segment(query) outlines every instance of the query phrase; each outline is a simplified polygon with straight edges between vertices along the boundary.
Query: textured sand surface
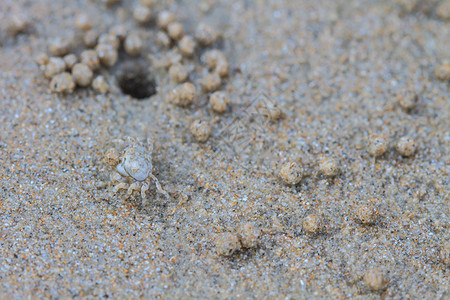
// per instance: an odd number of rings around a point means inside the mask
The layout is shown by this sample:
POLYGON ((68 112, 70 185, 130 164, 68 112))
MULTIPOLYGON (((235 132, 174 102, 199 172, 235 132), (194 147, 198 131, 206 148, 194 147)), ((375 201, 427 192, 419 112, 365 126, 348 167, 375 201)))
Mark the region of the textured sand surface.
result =
MULTIPOLYGON (((224 35, 220 46, 230 62, 230 75, 222 88, 231 95, 232 110, 220 116, 210 111, 204 93, 192 108, 181 108, 166 102, 165 95, 173 86, 166 72, 155 71, 159 93, 141 102, 122 94, 116 83, 119 65, 129 58, 122 55, 117 67, 100 71, 111 85, 111 92, 100 96, 88 87, 67 95, 52 94, 41 71, 33 60, 38 53, 46 52, 49 38, 73 35, 81 45, 79 33, 74 27, 74 16, 82 10, 91 16, 94 27, 104 31, 119 23, 147 32, 143 53, 159 55, 161 51, 154 43, 155 26, 139 27, 131 17, 132 0, 108 9, 98 1, 2 0, 0 4, 0 183, 0 298, 46 297, 51 298, 93 297, 132 298, 144 297, 189 298, 282 298, 447 299, 450 295, 450 270, 440 257, 444 241, 450 239, 449 163, 450 125, 449 83, 437 80, 433 72, 439 64, 450 61, 450 22, 436 16, 436 9, 443 1, 424 1, 411 8, 407 4, 415 1, 289 1, 285 0, 167 1, 157 4, 157 10, 170 7, 189 32, 201 21, 213 25, 224 35), (138 194, 127 200, 124 193, 111 194, 112 186, 98 187, 100 182, 109 183, 110 168, 101 160, 113 141, 128 136, 154 138, 153 172, 170 195, 168 200, 156 193, 152 184, 145 207, 138 194), (216 253, 217 233, 234 232, 245 222, 253 222, 262 232, 258 246, 224 257, 216 253), (285 115, 281 120, 270 122, 248 117, 248 111, 259 101, 277 103, 285 115), (307 175, 296 187, 286 186, 277 176, 282 165, 292 160, 304 164, 307 175), (11 37, 6 32, 8 14, 24 12, 32 23, 26 33, 11 37), (212 122, 212 135, 206 143, 200 145, 192 137, 188 127, 196 118, 212 122), (363 275, 374 266, 386 274, 386 289, 372 292, 364 282, 363 275), (367 146, 373 134, 386 136, 390 143, 386 154, 376 160, 367 153, 367 146), (342 171, 330 180, 317 173, 319 162, 326 157, 336 158, 342 171), (372 204, 380 213, 374 224, 362 225, 354 215, 361 204, 372 204), (406 134, 417 142, 416 154, 405 159, 394 148, 395 142, 406 134), (394 98, 404 88, 418 94, 418 104, 410 111, 405 111, 394 98), (318 234, 308 234, 301 228, 304 218, 311 213, 319 217, 324 227, 318 234)), ((186 64, 201 73, 202 65, 194 59, 186 64)), ((81 46, 72 49, 79 53, 81 46)))

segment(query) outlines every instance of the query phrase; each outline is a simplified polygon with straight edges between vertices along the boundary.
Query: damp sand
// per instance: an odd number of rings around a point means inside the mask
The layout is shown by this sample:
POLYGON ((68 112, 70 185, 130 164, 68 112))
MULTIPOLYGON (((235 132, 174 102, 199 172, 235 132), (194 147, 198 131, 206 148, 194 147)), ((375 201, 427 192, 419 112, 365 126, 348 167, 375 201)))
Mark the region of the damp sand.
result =
MULTIPOLYGON (((11 37, 2 30, 0 58, 0 199, 0 298, 269 298, 445 299, 450 296, 450 269, 440 258, 443 242, 450 238, 449 184, 448 180, 450 111, 449 84, 436 79, 433 73, 436 66, 450 59, 450 23, 436 16, 437 0, 411 7, 415 1, 166 1, 157 8, 170 8, 189 31, 200 21, 213 25, 224 35, 220 47, 230 61, 230 74, 223 87, 230 95, 232 108, 221 116, 208 109, 206 96, 201 96, 198 104, 185 110, 166 102, 165 93, 172 88, 166 74, 158 74, 158 94, 140 101, 123 94, 117 83, 117 69, 101 70, 112 90, 103 96, 86 87, 68 95, 51 94, 46 80, 33 60, 38 53, 47 51, 48 40, 57 36, 76 36, 73 17, 81 11, 93 16, 93 26, 103 31, 121 22, 137 27, 131 16, 131 0, 109 8, 95 1, 0 1, 2 29, 8 12, 25 13, 31 22, 28 32, 11 37), (101 160, 113 141, 127 136, 150 137, 155 141, 153 157, 154 174, 171 196, 169 200, 159 196, 151 185, 146 206, 137 194, 126 200, 125 193, 111 194, 111 186, 102 187, 99 182, 109 183, 110 168, 101 160), (218 233, 233 233, 249 221, 262 230, 256 247, 241 249, 229 257, 218 255, 216 248, 218 233), (247 117, 254 103, 277 103, 285 117, 275 122, 247 117), (287 186, 277 177, 282 166, 292 160, 303 165, 307 174, 297 186, 287 186), (212 135, 205 144, 196 143, 188 128, 195 119, 204 119, 212 123, 212 135), (371 291, 362 278, 371 267, 382 271, 388 283, 383 290, 371 291), (376 160, 366 151, 372 135, 384 135, 390 143, 387 152, 376 160), (394 144, 405 134, 417 142, 417 153, 405 159, 395 149, 394 144), (333 178, 326 178, 317 172, 321 160, 330 156, 338 162, 341 172, 333 178), (412 90, 419 97, 414 109, 406 111, 394 98, 400 89, 412 90), (374 223, 362 224, 356 216, 358 207, 369 203, 379 211, 374 223), (322 223, 321 231, 309 234, 302 225, 307 215, 315 215, 322 223)), ((159 54, 148 39, 145 50, 159 54)))

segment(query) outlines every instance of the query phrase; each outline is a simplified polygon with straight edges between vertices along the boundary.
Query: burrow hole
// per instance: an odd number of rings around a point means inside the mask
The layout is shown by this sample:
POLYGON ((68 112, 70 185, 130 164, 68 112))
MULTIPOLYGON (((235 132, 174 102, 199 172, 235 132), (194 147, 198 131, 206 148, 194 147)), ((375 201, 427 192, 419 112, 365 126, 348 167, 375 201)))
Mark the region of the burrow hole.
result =
POLYGON ((148 98, 156 94, 157 90, 157 85, 155 79, 151 73, 149 65, 145 61, 141 60, 134 61, 129 61, 125 62, 119 67, 118 78, 118 84, 122 92, 123 93, 132 97, 136 99, 143 100, 148 98))

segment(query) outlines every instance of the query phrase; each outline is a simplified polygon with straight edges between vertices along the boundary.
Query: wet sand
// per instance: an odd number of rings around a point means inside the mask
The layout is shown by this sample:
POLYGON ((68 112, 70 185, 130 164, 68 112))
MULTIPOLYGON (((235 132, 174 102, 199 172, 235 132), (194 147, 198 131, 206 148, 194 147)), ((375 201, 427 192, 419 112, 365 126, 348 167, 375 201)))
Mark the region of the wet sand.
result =
MULTIPOLYGON (((148 33, 143 52, 157 55, 164 51, 155 46, 155 24, 139 27, 131 17, 132 0, 109 8, 95 1, 21 1, 4 0, 0 2, 0 28, 8 26, 5 16, 12 11, 26 13, 31 23, 26 32, 11 37, 2 29, 0 59, 0 183, 0 298, 253 298, 282 298, 445 299, 450 297, 450 270, 440 257, 444 241, 450 239, 449 160, 450 100, 449 83, 435 79, 434 69, 450 59, 450 23, 435 14, 440 1, 428 1, 412 8, 401 4, 409 1, 167 1, 155 10, 171 9, 190 32, 201 21, 215 26, 224 36, 218 45, 230 61, 230 72, 221 89, 229 93, 232 104, 229 111, 219 116, 209 109, 207 94, 201 94, 198 103, 187 109, 166 102, 166 93, 174 87, 165 71, 154 71, 159 93, 141 101, 123 94, 117 84, 118 67, 131 58, 122 54, 116 67, 101 70, 112 90, 103 96, 88 88, 77 88, 72 95, 51 94, 48 81, 33 60, 39 52, 47 52, 48 41, 55 36, 75 36, 74 52, 79 53, 82 43, 73 18, 80 10, 91 15, 94 28, 104 31, 120 23, 148 33), (126 192, 111 194, 110 169, 102 159, 113 141, 130 136, 154 139, 153 172, 170 196, 167 200, 151 185, 146 206, 137 194, 126 200, 126 192), (243 248, 228 257, 216 253, 217 234, 236 231, 249 221, 262 231, 257 247, 243 248), (282 166, 292 160, 304 166, 306 175, 297 186, 288 186, 277 177, 282 166), (284 115, 282 119, 271 121, 248 114, 260 103, 277 103, 284 115), (188 128, 198 118, 212 122, 212 134, 206 143, 196 143, 188 128), (362 279, 368 270, 377 267, 386 275, 386 289, 371 291, 362 279), (366 149, 374 135, 384 135, 390 144, 386 153, 375 160, 366 149), (412 157, 402 157, 393 145, 405 134, 414 139, 418 148, 412 157), (341 172, 329 179, 318 172, 319 162, 328 156, 337 159, 341 172), (355 215, 360 205, 372 205, 379 212, 373 224, 362 224, 355 215), (403 109, 394 96, 405 89, 418 95, 417 104, 410 110, 403 109), (323 224, 319 232, 310 234, 301 227, 306 215, 315 214, 323 224)), ((204 68, 197 58, 185 63, 200 73, 204 68)), ((198 85, 198 75, 191 75, 191 81, 198 85)))

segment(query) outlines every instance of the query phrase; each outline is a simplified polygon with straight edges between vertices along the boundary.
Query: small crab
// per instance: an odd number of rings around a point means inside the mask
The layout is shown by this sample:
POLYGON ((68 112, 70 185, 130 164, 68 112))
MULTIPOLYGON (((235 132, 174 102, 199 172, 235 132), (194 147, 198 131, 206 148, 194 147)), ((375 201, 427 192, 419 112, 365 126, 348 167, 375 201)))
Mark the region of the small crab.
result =
POLYGON ((140 191, 142 199, 145 201, 146 197, 146 192, 150 186, 150 180, 154 180, 158 191, 159 192, 169 198, 168 193, 164 190, 162 188, 157 178, 152 173, 152 168, 151 155, 153 148, 153 144, 147 140, 145 144, 138 141, 132 137, 128 137, 126 141, 122 140, 113 140, 122 145, 126 145, 121 152, 114 148, 110 148, 106 153, 105 160, 115 171, 111 176, 113 183, 116 184, 113 191, 115 193, 122 189, 126 189, 128 198, 135 190, 140 191))

